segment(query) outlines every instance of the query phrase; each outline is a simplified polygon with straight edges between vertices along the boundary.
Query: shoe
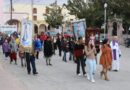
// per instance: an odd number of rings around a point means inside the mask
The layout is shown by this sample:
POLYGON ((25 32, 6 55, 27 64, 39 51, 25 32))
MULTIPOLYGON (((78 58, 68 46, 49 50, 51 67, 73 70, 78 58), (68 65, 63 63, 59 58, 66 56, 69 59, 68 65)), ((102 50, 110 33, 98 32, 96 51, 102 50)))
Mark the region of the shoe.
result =
POLYGON ((104 74, 104 71, 101 71, 100 74, 101 79, 102 78, 104 74))
POLYGON ((10 61, 10 64, 12 64, 12 61, 10 61))
POLYGON ((51 66, 52 66, 52 64, 48 64, 51 66))
POLYGON ((28 76, 29 75, 32 73, 28 72, 28 76))
POLYGON ((118 72, 118 70, 114 70, 112 71, 118 72))
POLYGON ((90 77, 87 73, 87 80, 90 80, 90 77))
POLYGON ((111 81, 107 78, 105 78, 106 81, 111 81))
POLYGON ((81 76, 80 72, 79 74, 76 75, 81 76))
POLYGON ((39 72, 35 72, 34 74, 33 72, 33 75, 37 75, 38 73, 39 72))
POLYGON ((17 65, 17 62, 15 62, 15 65, 17 65))
POLYGON ((93 83, 95 83, 95 80, 93 79, 90 81, 93 83))
POLYGON ((109 81, 106 71, 104 74, 105 78, 103 78, 107 81, 109 81))

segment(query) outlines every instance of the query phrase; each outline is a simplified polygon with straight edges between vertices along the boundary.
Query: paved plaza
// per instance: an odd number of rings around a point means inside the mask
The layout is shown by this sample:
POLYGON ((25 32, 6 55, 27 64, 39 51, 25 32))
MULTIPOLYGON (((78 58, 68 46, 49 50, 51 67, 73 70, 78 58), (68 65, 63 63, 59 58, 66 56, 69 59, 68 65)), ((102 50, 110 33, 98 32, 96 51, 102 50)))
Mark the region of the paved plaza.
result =
MULTIPOLYGON (((122 55, 121 60, 121 68, 119 72, 116 72, 110 71, 109 74, 110 81, 106 81, 100 78, 100 75, 101 67, 98 63, 97 67, 97 71, 95 75, 95 78, 96 82, 94 83, 89 82, 86 78, 82 76, 80 77, 76 75, 76 64, 71 61, 67 62, 67 63, 62 61, 62 57, 59 57, 57 52, 52 58, 52 62, 53 66, 46 66, 45 59, 43 58, 43 54, 44 53, 40 52, 40 56, 39 60, 36 60, 36 62, 37 70, 39 74, 36 76, 27 74, 26 68, 22 68, 20 65, 20 60, 18 60, 18 65, 13 64, 15 63, 10 64, 9 62, 9 58, 8 60, 4 60, 4 57, 2 53, 2 49, 0 52, 0 90, 129 90, 130 88, 130 48, 126 48, 123 46, 121 46, 122 55)), ((99 56, 101 55, 98 55, 98 59, 99 61, 99 56)))

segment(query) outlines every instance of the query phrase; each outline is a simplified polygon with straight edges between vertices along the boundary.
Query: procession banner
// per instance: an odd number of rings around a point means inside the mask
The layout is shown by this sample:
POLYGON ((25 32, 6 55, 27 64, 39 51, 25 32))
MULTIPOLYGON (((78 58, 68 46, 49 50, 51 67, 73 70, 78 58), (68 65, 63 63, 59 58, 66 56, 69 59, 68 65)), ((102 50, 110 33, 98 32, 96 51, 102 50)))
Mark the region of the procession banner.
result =
POLYGON ((78 39, 78 37, 85 37, 86 23, 85 19, 82 19, 72 22, 73 24, 73 30, 75 38, 78 39))
POLYGON ((15 25, 0 25, 0 32, 1 32, 8 35, 9 37, 12 33, 17 32, 17 26, 15 25))
POLYGON ((33 31, 33 25, 32 21, 24 20, 22 22, 22 28, 21 35, 20 44, 25 47, 30 47, 31 48, 32 47, 32 43, 33 31))

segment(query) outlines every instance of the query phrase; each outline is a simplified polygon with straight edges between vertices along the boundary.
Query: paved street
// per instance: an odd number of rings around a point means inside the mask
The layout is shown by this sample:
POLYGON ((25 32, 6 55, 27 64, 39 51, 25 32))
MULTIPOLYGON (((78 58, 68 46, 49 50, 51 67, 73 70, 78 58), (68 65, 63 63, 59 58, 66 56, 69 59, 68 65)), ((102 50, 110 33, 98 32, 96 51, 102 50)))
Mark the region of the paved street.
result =
POLYGON ((36 64, 37 68, 39 74, 36 76, 27 74, 26 68, 22 68, 20 65, 20 60, 18 60, 18 65, 13 64, 13 62, 10 66, 9 62, 9 58, 8 60, 4 60, 4 56, 2 54, 2 50, 0 53, 0 90, 129 90, 130 88, 130 79, 130 48, 126 48, 122 46, 121 47, 122 52, 121 63, 121 68, 119 72, 116 72, 110 71, 109 74, 110 81, 105 81, 100 78, 100 75, 101 67, 99 64, 97 67, 97 71, 95 77, 96 82, 94 83, 89 82, 86 78, 87 77, 80 76, 82 77, 78 77, 75 72, 76 68, 76 63, 75 65, 72 61, 66 62, 68 63, 63 62, 61 57, 58 56, 58 54, 52 57, 52 62, 53 66, 46 66, 45 60, 43 57, 42 51, 40 54, 40 59, 38 60, 36 60, 36 64))

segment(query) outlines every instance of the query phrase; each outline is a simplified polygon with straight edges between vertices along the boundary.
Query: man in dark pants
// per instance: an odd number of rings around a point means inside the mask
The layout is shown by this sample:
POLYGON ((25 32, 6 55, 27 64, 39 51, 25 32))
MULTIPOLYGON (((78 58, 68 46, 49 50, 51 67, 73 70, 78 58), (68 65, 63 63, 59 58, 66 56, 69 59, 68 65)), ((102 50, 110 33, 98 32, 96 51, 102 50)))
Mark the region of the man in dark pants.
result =
POLYGON ((31 70, 30 63, 30 54, 31 53, 27 52, 25 54, 26 57, 27 69, 28 74, 30 74, 31 70))
POLYGON ((86 75, 84 63, 84 58, 83 57, 79 57, 78 59, 77 57, 77 75, 81 76, 80 75, 80 65, 81 63, 81 67, 83 72, 84 77, 86 75))
POLYGON ((74 50, 74 55, 76 59, 77 67, 77 68, 76 72, 78 76, 81 76, 80 69, 80 63, 82 68, 83 74, 83 76, 86 76, 85 68, 84 55, 84 47, 82 37, 79 37, 78 40, 75 45, 74 50))
POLYGON ((62 52, 61 42, 61 38, 59 37, 58 36, 56 43, 58 47, 59 51, 59 56, 63 55, 62 54, 61 52, 62 52))
POLYGON ((27 67, 27 71, 29 75, 31 72, 31 68, 32 65, 33 73, 34 75, 38 74, 36 70, 35 61, 35 56, 34 55, 27 52, 26 53, 26 57, 27 67), (30 67, 30 63, 31 65, 30 67))

